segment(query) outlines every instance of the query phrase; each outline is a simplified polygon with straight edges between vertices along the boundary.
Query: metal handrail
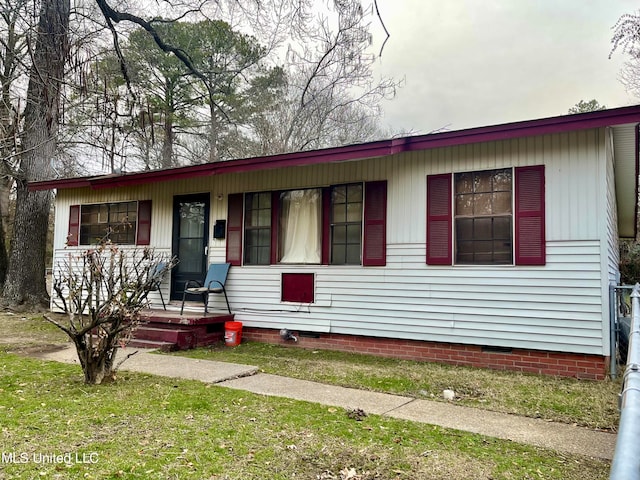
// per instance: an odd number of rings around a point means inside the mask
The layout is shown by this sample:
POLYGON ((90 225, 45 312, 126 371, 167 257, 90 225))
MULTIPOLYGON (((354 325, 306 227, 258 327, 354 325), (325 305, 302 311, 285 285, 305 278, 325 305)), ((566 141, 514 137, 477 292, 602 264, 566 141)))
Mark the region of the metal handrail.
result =
POLYGON ((638 455, 638 445, 640 441, 640 284, 636 284, 631 294, 632 311, 627 360, 620 397, 620 419, 615 451, 610 472, 610 480, 635 480, 640 479, 640 455, 638 455))

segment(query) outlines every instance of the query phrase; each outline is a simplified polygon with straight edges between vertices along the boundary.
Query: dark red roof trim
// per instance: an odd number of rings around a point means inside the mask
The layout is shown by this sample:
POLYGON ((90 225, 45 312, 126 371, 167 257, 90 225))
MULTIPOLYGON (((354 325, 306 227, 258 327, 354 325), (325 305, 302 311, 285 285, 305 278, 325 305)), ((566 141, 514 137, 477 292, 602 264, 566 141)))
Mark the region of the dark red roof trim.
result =
POLYGON ((640 122, 640 105, 586 113, 569 115, 440 133, 409 137, 317 150, 202 164, 193 166, 116 175, 60 179, 29 183, 29 190, 62 189, 88 187, 95 189, 120 187, 206 176, 298 166, 356 160, 390 155, 405 152, 460 145, 571 131, 640 122))

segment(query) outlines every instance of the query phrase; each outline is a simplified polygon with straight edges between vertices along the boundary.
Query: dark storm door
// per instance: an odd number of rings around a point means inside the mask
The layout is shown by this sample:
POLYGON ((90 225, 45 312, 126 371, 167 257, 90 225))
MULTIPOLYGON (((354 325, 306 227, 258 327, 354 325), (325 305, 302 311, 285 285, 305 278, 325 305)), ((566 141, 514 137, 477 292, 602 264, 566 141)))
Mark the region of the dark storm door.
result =
MULTIPOLYGON (((179 264, 172 270, 171 299, 182 299, 185 282, 189 280, 197 280, 202 283, 206 275, 208 250, 209 222, 209 206, 210 198, 208 193, 202 194, 179 196, 174 197, 173 212, 173 229, 172 252, 179 258, 179 264)), ((196 300, 194 296, 187 296, 187 299, 196 300)))

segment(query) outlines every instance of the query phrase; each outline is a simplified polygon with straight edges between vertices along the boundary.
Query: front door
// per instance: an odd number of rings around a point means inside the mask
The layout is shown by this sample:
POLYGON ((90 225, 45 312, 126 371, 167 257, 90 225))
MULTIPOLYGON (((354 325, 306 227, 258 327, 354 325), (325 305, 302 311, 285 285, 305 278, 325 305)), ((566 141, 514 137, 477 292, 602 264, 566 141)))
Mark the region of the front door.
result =
POLYGON ((174 197, 173 214, 173 230, 172 253, 179 258, 179 263, 172 271, 171 298, 181 300, 183 295, 184 285, 188 280, 196 280, 202 283, 206 275, 207 263, 209 228, 209 193, 179 196, 174 197))

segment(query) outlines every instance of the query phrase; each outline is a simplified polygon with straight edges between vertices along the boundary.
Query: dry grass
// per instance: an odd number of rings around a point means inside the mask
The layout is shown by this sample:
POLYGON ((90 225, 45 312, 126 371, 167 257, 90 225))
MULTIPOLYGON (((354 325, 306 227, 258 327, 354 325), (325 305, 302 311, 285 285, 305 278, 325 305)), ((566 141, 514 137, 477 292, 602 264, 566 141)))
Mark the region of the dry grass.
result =
MULTIPOLYGON (((489 480, 508 479, 552 479, 575 480, 608 478, 609 462, 551 451, 453 430, 373 415, 357 421, 341 409, 281 398, 269 397, 187 381, 123 372, 116 383, 100 386, 84 386, 79 367, 35 360, 6 351, 30 352, 54 347, 67 339, 38 316, 0 315, 4 346, 0 344, 0 452, 31 455, 41 453, 96 459, 95 463, 13 463, 2 460, 0 479, 174 479, 188 478, 229 480, 298 479, 319 480, 433 479, 489 480)), ((459 391, 468 399, 501 397, 500 379, 488 386, 482 376, 494 373, 470 369, 467 378, 456 369, 439 377, 423 365, 379 363, 380 359, 322 353, 271 350, 269 346, 244 346, 238 349, 220 349, 223 359, 252 363, 259 358, 266 369, 281 369, 300 376, 315 374, 324 381, 349 382, 359 379, 365 388, 410 391, 424 396, 457 378, 459 391)), ((190 353, 211 357, 215 351, 201 351, 190 353)))
MULTIPOLYGON (((45 350, 56 347, 69 341, 67 335, 59 329, 45 320, 41 314, 16 313, 6 312, 0 312, 0 350, 9 350, 27 353, 32 351, 45 350)), ((56 317, 56 313, 51 315, 56 317)))
POLYGON ((0 423, 2 432, 0 452, 27 455, 27 463, 4 462, 0 467, 0 479, 185 479, 282 480, 295 478, 308 480, 441 479, 481 480, 522 479, 605 480, 610 466, 604 461, 560 453, 469 433, 373 415, 356 422, 341 409, 276 397, 266 397, 191 381, 170 379, 124 372, 116 383, 99 386, 84 386, 79 367, 37 360, 0 352, 0 423), (71 455, 71 463, 40 463, 30 460, 37 453, 71 455), (96 460, 88 463, 77 462, 76 457, 96 460))
MULTIPOLYGON (((456 391, 456 402, 464 405, 607 430, 616 430, 619 419, 617 395, 620 390, 620 381, 583 381, 572 379, 450 366, 423 362, 414 362, 347 353, 291 348, 259 343, 243 343, 239 347, 230 349, 223 345, 178 353, 199 358, 256 365, 265 372, 337 385, 440 401, 444 388, 456 391)), ((53 348, 69 341, 65 334, 44 320, 41 315, 24 315, 1 313, 0 318, 0 350, 32 353, 53 348)))
POLYGON ((366 355, 317 350, 311 350, 256 343, 244 343, 234 349, 221 346, 177 353, 183 355, 205 359, 234 362, 259 366, 264 372, 337 385, 427 399, 442 400, 442 391, 449 388, 456 393, 456 402, 463 405, 607 430, 615 430, 619 420, 617 395, 620 390, 620 381, 590 381, 463 367, 456 367, 434 363, 405 361, 366 355))

